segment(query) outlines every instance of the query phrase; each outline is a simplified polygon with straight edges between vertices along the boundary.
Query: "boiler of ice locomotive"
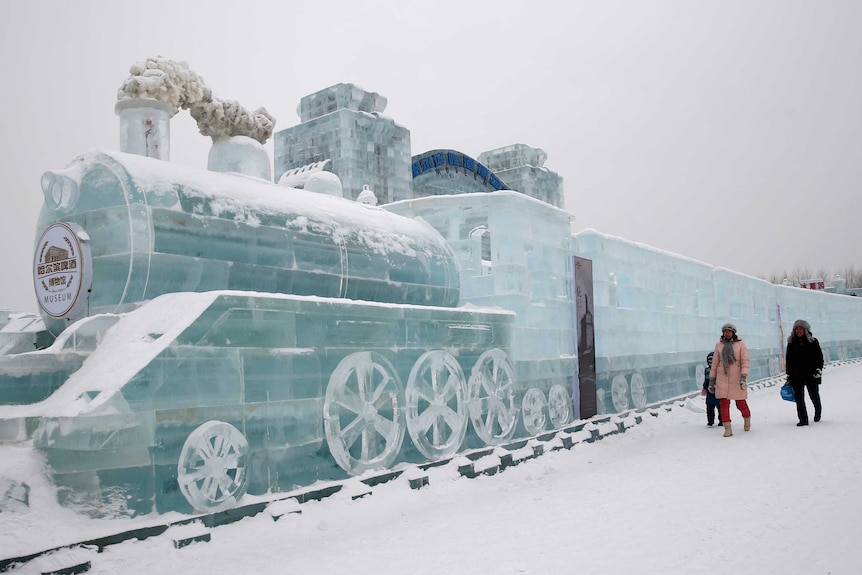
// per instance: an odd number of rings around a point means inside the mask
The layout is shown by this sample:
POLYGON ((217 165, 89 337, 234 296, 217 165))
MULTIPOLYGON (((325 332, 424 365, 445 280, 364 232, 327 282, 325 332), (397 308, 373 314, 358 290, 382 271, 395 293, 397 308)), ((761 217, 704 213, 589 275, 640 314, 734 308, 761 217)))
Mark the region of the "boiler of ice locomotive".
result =
POLYGON ((70 321, 96 313, 128 311, 140 303, 165 293, 234 290, 343 298, 379 302, 453 307, 458 304, 460 288, 456 258, 442 236, 427 223, 340 198, 278 186, 247 176, 209 172, 119 152, 96 151, 77 158, 67 169, 47 172, 41 181, 45 199, 38 222, 34 261, 34 285, 49 330, 57 335, 70 321))

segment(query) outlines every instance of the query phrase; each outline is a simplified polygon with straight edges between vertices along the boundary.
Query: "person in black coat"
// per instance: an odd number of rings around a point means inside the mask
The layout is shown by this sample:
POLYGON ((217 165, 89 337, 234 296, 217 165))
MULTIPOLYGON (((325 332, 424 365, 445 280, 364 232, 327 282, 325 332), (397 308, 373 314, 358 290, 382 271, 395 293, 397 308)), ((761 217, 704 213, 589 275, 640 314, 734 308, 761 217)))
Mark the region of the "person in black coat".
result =
POLYGON ((804 391, 806 387, 814 407, 814 421, 819 422, 821 418, 821 402, 819 387, 824 360, 821 348, 817 339, 812 336, 809 323, 801 319, 794 321, 792 334, 788 339, 788 343, 786 351, 786 369, 787 379, 794 391, 798 418, 797 426, 808 426, 808 415, 806 407, 804 391))

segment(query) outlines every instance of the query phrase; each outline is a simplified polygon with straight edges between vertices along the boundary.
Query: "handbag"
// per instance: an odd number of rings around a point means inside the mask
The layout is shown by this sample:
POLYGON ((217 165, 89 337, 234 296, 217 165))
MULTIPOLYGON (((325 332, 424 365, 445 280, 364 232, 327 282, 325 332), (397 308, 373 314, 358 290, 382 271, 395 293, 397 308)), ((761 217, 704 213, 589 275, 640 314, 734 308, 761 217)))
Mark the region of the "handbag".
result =
POLYGON ((795 402, 795 394, 792 386, 788 384, 781 385, 780 394, 783 400, 795 402))

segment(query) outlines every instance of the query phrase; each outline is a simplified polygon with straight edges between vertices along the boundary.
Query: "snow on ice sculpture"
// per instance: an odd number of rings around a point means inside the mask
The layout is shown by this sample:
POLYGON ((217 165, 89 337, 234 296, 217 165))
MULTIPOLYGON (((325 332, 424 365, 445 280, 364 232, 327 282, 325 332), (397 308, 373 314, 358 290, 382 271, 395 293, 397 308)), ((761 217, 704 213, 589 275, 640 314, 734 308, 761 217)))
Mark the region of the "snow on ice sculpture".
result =
POLYGON ((313 192, 325 194, 341 198, 343 195, 343 186, 339 177, 332 172, 320 171, 309 176, 305 181, 303 189, 313 192))
POLYGON ((359 203, 371 206, 376 206, 378 202, 377 198, 375 194, 368 185, 364 185, 362 190, 357 197, 356 201, 359 203))
POLYGON ((246 136, 233 136, 228 138, 219 138, 213 143, 208 156, 208 169, 217 172, 231 172, 248 175, 267 181, 272 179, 271 168, 268 153, 262 144, 253 139, 246 136))

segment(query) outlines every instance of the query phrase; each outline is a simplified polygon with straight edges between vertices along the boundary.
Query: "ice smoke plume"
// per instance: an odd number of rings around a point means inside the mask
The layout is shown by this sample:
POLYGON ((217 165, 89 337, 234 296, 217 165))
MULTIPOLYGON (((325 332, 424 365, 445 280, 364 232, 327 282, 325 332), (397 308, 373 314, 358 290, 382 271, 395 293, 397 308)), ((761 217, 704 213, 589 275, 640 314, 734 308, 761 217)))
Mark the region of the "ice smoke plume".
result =
POLYGON ((271 137, 276 120, 262 107, 251 113, 234 100, 221 100, 215 97, 199 75, 189 69, 188 64, 156 56, 135 64, 130 69, 131 76, 124 81, 118 92, 118 101, 131 98, 151 98, 169 103, 176 109, 187 109, 196 121, 201 134, 216 139, 233 136, 248 136, 263 144, 271 137))

